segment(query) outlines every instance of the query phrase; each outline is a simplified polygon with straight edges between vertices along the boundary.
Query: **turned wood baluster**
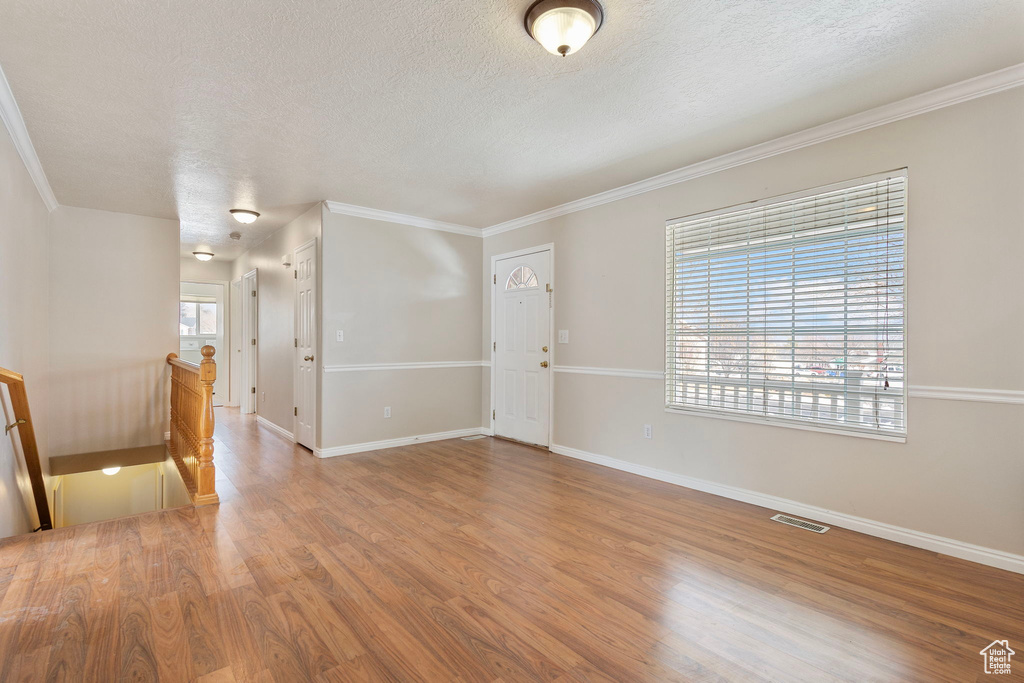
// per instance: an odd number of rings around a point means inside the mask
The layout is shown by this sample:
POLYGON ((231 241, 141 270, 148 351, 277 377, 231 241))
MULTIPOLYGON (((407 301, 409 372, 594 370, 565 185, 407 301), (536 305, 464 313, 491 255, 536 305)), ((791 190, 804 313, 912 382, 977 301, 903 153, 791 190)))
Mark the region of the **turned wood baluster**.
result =
POLYGON ((213 438, 214 431, 213 386, 216 379, 216 364, 213 358, 216 350, 213 346, 207 345, 202 347, 201 352, 203 359, 200 364, 199 380, 201 393, 201 403, 197 435, 199 439, 198 454, 197 501, 217 500, 215 489, 215 470, 213 462, 214 445, 213 438))

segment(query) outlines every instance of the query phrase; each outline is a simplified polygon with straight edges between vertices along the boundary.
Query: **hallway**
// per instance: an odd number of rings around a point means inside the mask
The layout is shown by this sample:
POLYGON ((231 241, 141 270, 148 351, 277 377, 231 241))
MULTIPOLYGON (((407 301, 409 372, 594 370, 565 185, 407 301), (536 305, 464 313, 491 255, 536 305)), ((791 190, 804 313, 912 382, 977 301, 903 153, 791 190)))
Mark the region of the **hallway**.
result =
POLYGON ((769 521, 767 510, 492 439, 454 440, 320 460, 230 409, 217 409, 216 458, 221 506, 185 508, 0 540, 0 680, 326 681, 701 680, 972 680, 982 671, 978 651, 995 638, 1024 642, 1024 577, 839 529, 820 536, 769 521))

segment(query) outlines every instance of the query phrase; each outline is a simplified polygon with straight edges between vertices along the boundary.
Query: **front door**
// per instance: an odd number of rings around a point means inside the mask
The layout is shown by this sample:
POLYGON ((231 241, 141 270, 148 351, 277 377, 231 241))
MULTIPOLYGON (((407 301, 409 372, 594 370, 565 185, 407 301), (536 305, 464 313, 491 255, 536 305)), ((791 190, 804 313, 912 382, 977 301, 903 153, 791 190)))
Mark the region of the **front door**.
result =
POLYGON ((316 306, 317 258, 316 240, 314 239, 298 248, 295 253, 296 300, 295 389, 295 440, 311 450, 315 448, 316 384, 317 310, 316 306))
POLYGON ((549 412, 551 375, 549 346, 550 342, 550 250, 498 260, 495 266, 495 336, 494 343, 495 373, 495 434, 528 443, 547 446, 549 435, 549 412))

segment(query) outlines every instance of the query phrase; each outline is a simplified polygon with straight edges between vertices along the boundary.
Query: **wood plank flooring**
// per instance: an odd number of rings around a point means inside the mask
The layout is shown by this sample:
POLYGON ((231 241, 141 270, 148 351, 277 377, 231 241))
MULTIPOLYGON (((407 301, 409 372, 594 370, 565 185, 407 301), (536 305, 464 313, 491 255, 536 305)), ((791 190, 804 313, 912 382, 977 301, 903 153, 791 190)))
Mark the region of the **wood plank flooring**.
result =
POLYGON ((1019 653, 1012 680, 1024 680, 1024 577, 839 529, 820 535, 770 522, 764 509, 637 477, 498 440, 448 441, 320 460, 229 409, 217 409, 218 507, 173 510, 17 537, 0 542, 0 681, 526 681, 983 681, 981 649, 994 639, 1007 639, 1019 653))

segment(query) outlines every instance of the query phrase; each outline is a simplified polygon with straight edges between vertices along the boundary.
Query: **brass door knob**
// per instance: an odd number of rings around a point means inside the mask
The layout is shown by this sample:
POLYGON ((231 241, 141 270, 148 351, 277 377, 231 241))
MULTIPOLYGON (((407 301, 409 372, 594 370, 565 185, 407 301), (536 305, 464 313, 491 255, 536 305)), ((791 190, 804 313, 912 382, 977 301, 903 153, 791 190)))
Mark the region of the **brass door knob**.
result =
POLYGON ((548 348, 547 346, 543 346, 542 348, 542 352, 548 352, 548 348))
POLYGON ((547 368, 548 366, 548 362, 546 361, 543 361, 539 363, 542 368, 547 368))
POLYGON ((304 359, 306 361, 310 361, 314 360, 314 356, 310 356, 305 356, 304 359))

